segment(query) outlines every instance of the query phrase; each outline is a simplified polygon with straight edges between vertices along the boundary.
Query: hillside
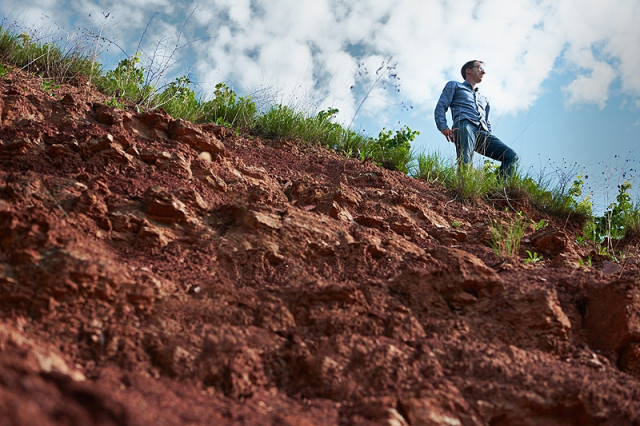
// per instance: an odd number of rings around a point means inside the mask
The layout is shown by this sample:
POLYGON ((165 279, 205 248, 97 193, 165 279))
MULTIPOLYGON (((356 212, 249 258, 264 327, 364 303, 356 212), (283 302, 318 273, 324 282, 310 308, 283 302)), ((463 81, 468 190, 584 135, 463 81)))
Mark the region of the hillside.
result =
MULTIPOLYGON (((579 227, 565 218, 547 217, 524 203, 515 205, 530 221, 521 249, 543 254, 543 262, 524 263, 525 254, 506 262, 491 250, 489 220, 513 221, 510 201, 464 203, 438 185, 297 142, 243 137, 226 128, 174 120, 162 111, 138 112, 107 107, 103 97, 82 84, 44 90, 39 78, 13 70, 0 84, 0 425, 129 425, 230 424, 316 425, 327 424, 447 425, 640 424, 640 273, 634 256, 617 264, 575 243, 579 227), (549 225, 539 230, 533 225, 543 218, 549 225)), ((620 248, 637 253, 637 241, 621 241, 620 248)))

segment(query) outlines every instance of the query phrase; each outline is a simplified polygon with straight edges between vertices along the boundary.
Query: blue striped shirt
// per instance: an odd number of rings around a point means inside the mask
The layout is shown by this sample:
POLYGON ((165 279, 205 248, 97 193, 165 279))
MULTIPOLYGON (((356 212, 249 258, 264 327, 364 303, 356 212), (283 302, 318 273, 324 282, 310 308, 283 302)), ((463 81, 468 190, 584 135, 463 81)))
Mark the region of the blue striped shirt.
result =
POLYGON ((450 107, 453 121, 453 128, 457 128, 457 123, 461 120, 466 119, 481 127, 485 130, 491 132, 491 126, 488 118, 490 109, 488 99, 478 91, 477 87, 474 91, 470 83, 466 82, 449 81, 445 86, 437 104, 434 113, 435 120, 438 130, 442 131, 448 128, 446 116, 446 112, 450 107))

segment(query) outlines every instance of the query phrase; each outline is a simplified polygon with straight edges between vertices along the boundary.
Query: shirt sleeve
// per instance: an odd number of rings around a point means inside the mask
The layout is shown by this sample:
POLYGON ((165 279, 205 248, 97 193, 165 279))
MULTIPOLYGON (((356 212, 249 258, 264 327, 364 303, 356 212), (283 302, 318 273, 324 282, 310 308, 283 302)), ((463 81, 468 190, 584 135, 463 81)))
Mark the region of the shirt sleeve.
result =
POLYGON ((448 128, 446 114, 451 104, 455 90, 455 82, 451 81, 446 84, 444 88, 436 105, 434 112, 434 116, 436 125, 439 131, 442 131, 448 128))

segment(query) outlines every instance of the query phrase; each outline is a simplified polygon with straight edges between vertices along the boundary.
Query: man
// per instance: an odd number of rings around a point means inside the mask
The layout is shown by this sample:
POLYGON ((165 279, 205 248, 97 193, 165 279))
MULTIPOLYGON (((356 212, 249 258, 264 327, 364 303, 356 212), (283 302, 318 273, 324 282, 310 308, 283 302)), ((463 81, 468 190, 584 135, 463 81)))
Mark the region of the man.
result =
POLYGON ((471 165, 474 151, 502 163, 499 172, 504 179, 514 171, 518 157, 514 151, 491 133, 491 125, 488 118, 490 109, 488 99, 478 91, 477 85, 481 82, 485 73, 484 62, 477 60, 473 60, 464 64, 461 71, 464 82, 449 81, 445 86, 434 111, 436 126, 447 139, 455 144, 458 161, 458 165, 471 165), (447 124, 446 112, 450 107, 454 126, 450 129, 447 124))

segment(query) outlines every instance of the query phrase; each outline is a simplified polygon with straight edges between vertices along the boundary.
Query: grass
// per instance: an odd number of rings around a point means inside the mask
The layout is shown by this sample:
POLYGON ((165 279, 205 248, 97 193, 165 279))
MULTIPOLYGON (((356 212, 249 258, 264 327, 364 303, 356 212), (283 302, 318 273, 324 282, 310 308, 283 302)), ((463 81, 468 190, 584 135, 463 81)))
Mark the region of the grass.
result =
POLYGON ((287 106, 281 105, 276 105, 271 107, 263 114, 257 118, 256 125, 257 133, 265 137, 275 139, 299 139, 306 141, 303 135, 306 119, 302 112, 298 112, 287 106))
POLYGON ((426 154, 422 153, 417 156, 417 171, 415 177, 433 182, 439 182, 446 186, 456 171, 455 167, 447 163, 446 159, 437 152, 426 154))
POLYGON ((625 235, 632 237, 640 237, 640 203, 635 203, 632 209, 625 215, 624 223, 625 235))
POLYGON ((456 173, 451 176, 448 183, 450 188, 459 195, 462 199, 476 201, 487 197, 490 192, 497 190, 498 186, 498 178, 496 173, 491 168, 488 162, 481 168, 476 168, 472 166, 462 166, 458 167, 456 173))
POLYGON ((90 76, 93 71, 92 62, 87 55, 83 46, 75 43, 70 43, 63 47, 56 44, 39 42, 26 33, 15 34, 0 26, 0 59, 5 63, 9 63, 24 70, 41 76, 59 83, 67 82, 81 75, 90 76))
POLYGON ((496 165, 488 161, 481 167, 466 166, 457 168, 453 163, 445 159, 438 153, 417 155, 417 170, 415 177, 432 182, 438 182, 448 189, 455 193, 458 198, 470 201, 476 201, 487 199, 521 202, 525 200, 540 211, 558 217, 564 217, 571 216, 576 222, 584 222, 591 214, 591 205, 586 201, 576 201, 576 197, 581 194, 580 188, 583 182, 577 179, 571 188, 565 189, 559 186, 550 188, 548 183, 542 183, 527 175, 522 175, 517 169, 506 181, 498 178, 498 170, 496 165))
POLYGON ((491 240, 490 246, 498 256, 505 259, 510 259, 517 256, 521 241, 528 226, 525 218, 518 214, 510 223, 504 224, 498 220, 490 220, 491 240))
MULTIPOLYGON (((248 131, 256 127, 257 113, 257 108, 250 96, 246 97, 238 97, 235 92, 223 83, 217 83, 213 98, 208 100, 202 99, 190 108, 196 111, 201 110, 202 114, 197 121, 215 123, 229 127, 234 127, 248 131)), ((178 98, 175 103, 180 103, 178 98)))
MULTIPOLYGON (((438 183, 456 194, 457 198, 471 201, 499 199, 511 206, 511 202, 525 202, 544 213, 585 225, 585 234, 597 242, 613 237, 621 238, 625 235, 640 235, 640 205, 631 203, 626 192, 631 187, 623 185, 617 200, 602 217, 593 217, 589 196, 582 198, 583 178, 578 174, 570 187, 571 173, 564 173, 558 184, 524 175, 518 171, 505 181, 498 178, 496 166, 489 162, 480 167, 458 167, 437 153, 415 155, 411 150, 411 143, 418 133, 405 126, 395 131, 382 129, 377 137, 371 137, 344 127, 334 121, 339 110, 330 108, 311 115, 280 104, 259 108, 250 96, 240 97, 224 83, 218 83, 212 97, 206 99, 196 94, 188 77, 180 77, 167 84, 160 85, 161 74, 149 72, 140 62, 140 52, 123 59, 113 70, 103 71, 102 65, 97 62, 96 45, 92 48, 85 43, 68 42, 63 45, 40 41, 23 32, 14 32, 0 25, 0 78, 5 78, 11 65, 43 77, 43 88, 49 91, 61 82, 88 81, 111 98, 107 104, 117 107, 163 108, 173 117, 201 123, 214 123, 234 128, 239 132, 266 138, 295 140, 302 144, 316 144, 362 161, 370 160, 383 167, 412 175, 416 178, 438 183)), ((505 230, 495 223, 496 232, 512 236, 519 228, 517 223, 505 230)), ((514 241, 507 247, 498 247, 496 242, 497 249, 506 256, 517 248, 514 241)), ((156 55, 146 55, 157 61, 156 55)), ((168 66, 159 66, 165 72, 168 66)))

